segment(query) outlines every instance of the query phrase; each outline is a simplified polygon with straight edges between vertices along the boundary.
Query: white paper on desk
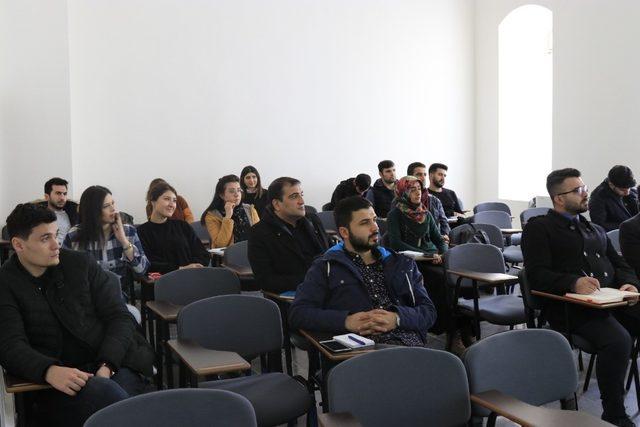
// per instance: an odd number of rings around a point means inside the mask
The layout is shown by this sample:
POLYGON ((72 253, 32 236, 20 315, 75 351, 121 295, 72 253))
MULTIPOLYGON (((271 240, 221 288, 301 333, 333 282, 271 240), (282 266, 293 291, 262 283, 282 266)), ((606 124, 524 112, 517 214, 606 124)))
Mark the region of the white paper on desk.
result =
POLYGON ((221 247, 219 248, 207 249, 207 250, 209 253, 221 256, 225 255, 224 254, 224 250, 227 248, 225 247, 221 247))
POLYGON ((421 252, 406 250, 404 251, 400 251, 399 253, 411 258, 414 259, 425 256, 425 254, 421 252))
POLYGON ((603 304, 617 302, 622 302, 625 298, 632 297, 638 297, 640 294, 635 292, 618 290, 618 289, 604 287, 589 294, 584 294, 568 293, 564 296, 599 304, 603 304))

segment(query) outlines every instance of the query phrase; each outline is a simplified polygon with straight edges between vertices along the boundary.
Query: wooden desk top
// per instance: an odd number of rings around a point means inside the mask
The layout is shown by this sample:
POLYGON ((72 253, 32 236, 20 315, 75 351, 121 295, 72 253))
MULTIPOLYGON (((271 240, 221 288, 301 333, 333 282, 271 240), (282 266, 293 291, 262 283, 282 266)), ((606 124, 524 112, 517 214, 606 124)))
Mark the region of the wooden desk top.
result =
POLYGON ((446 273, 455 275, 487 284, 496 286, 505 284, 518 283, 518 277, 516 276, 500 273, 486 273, 474 271, 466 270, 447 270, 446 273))
POLYGON ((521 233, 522 231, 522 229, 518 228, 510 228, 506 229, 501 229, 502 234, 514 234, 521 233))
POLYGON ((293 302, 294 298, 293 297, 289 297, 283 296, 282 295, 267 291, 262 290, 264 291, 261 292, 268 298, 289 304, 293 302))
POLYGON ((471 395, 471 401, 504 417, 524 427, 542 426, 583 427, 594 427, 611 426, 610 424, 585 412, 541 407, 530 405, 515 398, 495 390, 488 391, 471 395))
POLYGON ((581 300, 560 295, 553 294, 539 291, 535 290, 531 290, 531 294, 534 295, 559 301, 580 305, 591 308, 600 309, 606 309, 624 306, 628 305, 629 301, 625 300, 625 301, 602 304, 598 304, 587 301, 581 300))
POLYGON ((243 279, 247 280, 248 279, 254 279, 254 275, 252 270, 250 266, 239 266, 231 264, 222 264, 223 267, 235 273, 241 280, 243 279))
POLYGON ((373 351, 378 350, 377 345, 372 348, 361 350, 353 350, 344 352, 336 353, 331 352, 321 345, 319 341, 331 340, 335 334, 322 332, 299 330, 300 334, 302 335, 328 359, 334 361, 340 361, 347 360, 353 357, 373 351))
POLYGON ((179 312, 183 306, 179 305, 175 305, 171 303, 164 301, 159 301, 147 301, 146 306, 155 314, 164 321, 171 322, 175 322, 177 318, 179 312))
POLYGON ((318 422, 320 427, 361 427, 362 425, 358 422, 354 416, 349 413, 324 413, 318 412, 318 422))
POLYGON ((7 373, 5 370, 3 373, 5 384, 5 388, 8 393, 20 393, 33 391, 44 390, 52 387, 48 384, 43 384, 33 383, 19 378, 7 373))
POLYGON ((193 342, 184 340, 170 340, 166 343, 189 368, 194 373, 198 375, 210 375, 228 372, 241 371, 247 370, 251 368, 250 364, 238 354, 233 352, 212 350, 204 348, 193 342))

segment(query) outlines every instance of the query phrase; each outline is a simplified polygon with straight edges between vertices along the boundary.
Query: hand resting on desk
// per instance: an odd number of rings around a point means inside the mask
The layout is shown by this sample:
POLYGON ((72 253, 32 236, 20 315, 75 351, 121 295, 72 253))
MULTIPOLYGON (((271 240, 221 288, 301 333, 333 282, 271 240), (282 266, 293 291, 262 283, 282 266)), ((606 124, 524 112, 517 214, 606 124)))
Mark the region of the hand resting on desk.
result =
POLYGON ((348 331, 363 335, 375 335, 391 331, 397 327, 397 313, 388 311, 381 309, 375 309, 365 312, 360 312, 347 316, 345 323, 345 327, 348 331))

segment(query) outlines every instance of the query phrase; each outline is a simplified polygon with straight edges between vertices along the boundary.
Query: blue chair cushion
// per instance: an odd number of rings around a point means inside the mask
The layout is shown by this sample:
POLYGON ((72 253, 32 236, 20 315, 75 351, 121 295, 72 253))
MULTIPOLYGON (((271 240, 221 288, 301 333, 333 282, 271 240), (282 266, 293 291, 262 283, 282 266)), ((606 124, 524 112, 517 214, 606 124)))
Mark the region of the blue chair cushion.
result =
MULTIPOLYGON (((501 325, 513 325, 526 323, 526 317, 523 303, 521 298, 511 295, 497 295, 484 297, 479 299, 479 310, 481 319, 485 320, 491 323, 501 325)), ((458 301, 458 306, 463 314, 472 317, 474 316, 474 304, 473 299, 466 299, 460 298, 458 301)))
POLYGON ((504 248, 503 254, 505 261, 515 263, 523 263, 523 256, 522 251, 520 246, 516 246, 512 245, 513 246, 508 246, 504 248))

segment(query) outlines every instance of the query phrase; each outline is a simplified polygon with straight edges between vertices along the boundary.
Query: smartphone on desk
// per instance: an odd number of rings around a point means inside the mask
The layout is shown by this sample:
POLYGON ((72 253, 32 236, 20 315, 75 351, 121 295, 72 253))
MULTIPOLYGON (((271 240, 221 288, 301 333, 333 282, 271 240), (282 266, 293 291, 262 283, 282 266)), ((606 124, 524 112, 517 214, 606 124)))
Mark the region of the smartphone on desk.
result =
POLYGON ((352 350, 353 349, 333 339, 331 340, 319 341, 320 344, 327 349, 332 352, 337 353, 344 352, 352 350))

